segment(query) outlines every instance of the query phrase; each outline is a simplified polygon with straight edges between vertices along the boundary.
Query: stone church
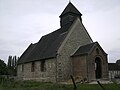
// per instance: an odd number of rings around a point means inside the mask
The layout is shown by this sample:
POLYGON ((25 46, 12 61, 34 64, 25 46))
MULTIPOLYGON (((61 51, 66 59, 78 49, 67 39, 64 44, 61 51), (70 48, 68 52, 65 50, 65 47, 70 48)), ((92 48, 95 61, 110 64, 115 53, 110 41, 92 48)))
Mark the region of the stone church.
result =
POLYGON ((90 82, 97 79, 108 79, 108 64, 107 55, 98 42, 93 42, 89 34, 85 28, 82 22, 82 15, 74 5, 70 2, 68 4, 60 16, 60 28, 42 37, 38 42, 34 44, 30 44, 28 48, 23 53, 18 61, 17 74, 18 79, 21 80, 33 80, 43 82, 65 82, 69 80, 70 80, 70 75, 72 75, 73 76, 75 80, 80 80, 78 81, 85 80, 89 82, 90 82))

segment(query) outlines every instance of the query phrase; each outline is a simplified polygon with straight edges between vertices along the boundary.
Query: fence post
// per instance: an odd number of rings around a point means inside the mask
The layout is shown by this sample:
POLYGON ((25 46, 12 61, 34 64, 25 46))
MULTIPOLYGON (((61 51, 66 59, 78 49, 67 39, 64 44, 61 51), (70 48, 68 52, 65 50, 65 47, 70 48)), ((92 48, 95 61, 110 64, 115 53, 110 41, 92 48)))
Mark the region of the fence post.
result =
POLYGON ((105 89, 99 81, 97 81, 97 82, 102 89, 105 90, 105 89))
POLYGON ((74 90, 77 90, 77 86, 76 85, 74 79, 72 75, 70 75, 71 78, 74 86, 74 90))

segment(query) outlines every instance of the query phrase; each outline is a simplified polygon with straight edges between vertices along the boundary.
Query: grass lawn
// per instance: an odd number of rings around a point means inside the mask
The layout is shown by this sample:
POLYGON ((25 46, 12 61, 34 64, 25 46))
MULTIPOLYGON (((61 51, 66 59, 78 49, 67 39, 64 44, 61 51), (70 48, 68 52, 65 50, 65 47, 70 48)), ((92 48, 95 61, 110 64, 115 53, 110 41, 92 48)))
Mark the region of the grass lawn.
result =
MULTIPOLYGON (((9 81, 10 80, 2 82, 1 82, 0 86, 0 90, 74 90, 73 87, 72 83, 71 85, 69 85, 61 84, 63 85, 59 84, 48 83, 44 83, 29 81, 19 82, 9 81)), ((77 84, 77 90, 104 90, 97 84, 77 84)), ((103 86, 105 89, 106 90, 120 90, 120 84, 115 85, 117 84, 103 84, 103 86)))

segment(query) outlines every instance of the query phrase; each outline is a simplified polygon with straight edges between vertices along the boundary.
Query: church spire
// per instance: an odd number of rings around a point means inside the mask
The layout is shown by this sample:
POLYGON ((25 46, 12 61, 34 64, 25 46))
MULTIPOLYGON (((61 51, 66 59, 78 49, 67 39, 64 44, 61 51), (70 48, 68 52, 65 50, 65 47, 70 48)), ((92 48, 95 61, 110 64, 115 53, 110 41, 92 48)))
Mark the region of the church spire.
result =
POLYGON ((82 15, 78 10, 71 2, 71 0, 64 10, 60 16, 60 17, 68 13, 72 13, 77 14, 81 16, 82 15))
POLYGON ((79 17, 82 22, 81 16, 83 15, 78 11, 78 10, 71 2, 70 0, 68 4, 60 16, 61 22, 61 27, 62 27, 73 22, 74 20, 75 19, 77 18, 75 17, 79 17))

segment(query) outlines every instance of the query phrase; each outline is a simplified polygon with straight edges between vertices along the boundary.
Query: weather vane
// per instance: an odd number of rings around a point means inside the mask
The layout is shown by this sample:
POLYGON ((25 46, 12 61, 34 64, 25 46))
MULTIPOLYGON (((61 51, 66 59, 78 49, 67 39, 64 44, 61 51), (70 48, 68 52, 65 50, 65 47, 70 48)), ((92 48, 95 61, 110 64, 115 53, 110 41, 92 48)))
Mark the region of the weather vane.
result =
POLYGON ((68 1, 71 2, 71 0, 68 1))

